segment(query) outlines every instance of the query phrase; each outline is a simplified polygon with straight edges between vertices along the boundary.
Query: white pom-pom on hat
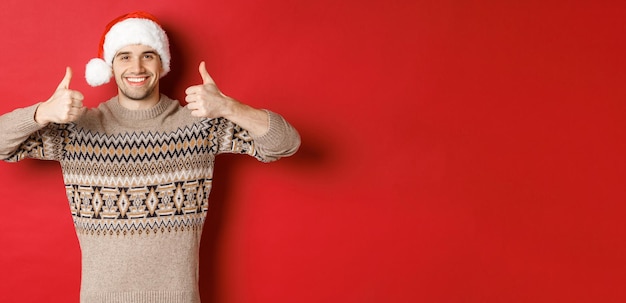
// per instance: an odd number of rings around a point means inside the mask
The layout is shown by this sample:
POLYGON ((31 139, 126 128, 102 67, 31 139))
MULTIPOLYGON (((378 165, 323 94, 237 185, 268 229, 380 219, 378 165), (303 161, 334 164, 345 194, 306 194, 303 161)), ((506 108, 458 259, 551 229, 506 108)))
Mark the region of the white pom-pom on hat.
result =
POLYGON ((108 83, 113 75, 111 66, 106 63, 103 59, 97 58, 93 58, 87 63, 86 68, 85 76, 87 83, 93 87, 99 86, 108 83))
POLYGON ((138 44, 149 46, 153 48, 159 55, 162 63, 163 70, 161 77, 165 76, 170 70, 170 62, 171 58, 169 48, 169 42, 166 34, 155 17, 145 12, 138 11, 121 16, 115 19, 108 24, 100 41, 98 54, 98 58, 91 59, 86 66, 85 77, 89 85, 94 86, 98 86, 109 82, 113 75, 112 68, 112 61, 117 52, 122 48, 129 45, 138 44))

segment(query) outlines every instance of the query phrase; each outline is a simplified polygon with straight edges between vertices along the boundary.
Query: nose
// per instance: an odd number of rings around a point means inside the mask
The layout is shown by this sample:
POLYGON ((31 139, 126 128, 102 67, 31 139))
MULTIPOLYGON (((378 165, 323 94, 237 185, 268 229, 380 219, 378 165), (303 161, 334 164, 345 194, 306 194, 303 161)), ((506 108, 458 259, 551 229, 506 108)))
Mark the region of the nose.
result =
POLYGON ((141 73, 145 71, 142 60, 140 58, 136 57, 132 60, 129 70, 134 73, 141 73))

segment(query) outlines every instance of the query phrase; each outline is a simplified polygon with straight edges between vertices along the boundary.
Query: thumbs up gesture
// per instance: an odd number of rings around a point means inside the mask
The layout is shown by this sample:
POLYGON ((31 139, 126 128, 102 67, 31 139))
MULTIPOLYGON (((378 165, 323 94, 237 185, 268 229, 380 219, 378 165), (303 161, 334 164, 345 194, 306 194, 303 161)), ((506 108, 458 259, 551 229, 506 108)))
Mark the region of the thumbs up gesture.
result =
POLYGON ((78 91, 68 89, 73 75, 70 67, 67 67, 65 75, 53 94, 50 98, 39 106, 35 114, 35 121, 40 124, 45 125, 51 122, 56 123, 67 123, 75 121, 86 112, 87 108, 83 106, 84 95, 78 91))
POLYGON ((209 74, 206 69, 205 62, 201 62, 199 66, 199 71, 204 84, 191 86, 185 90, 186 96, 187 108, 191 110, 191 115, 197 117, 216 118, 225 116, 229 110, 230 106, 235 100, 222 94, 209 74))

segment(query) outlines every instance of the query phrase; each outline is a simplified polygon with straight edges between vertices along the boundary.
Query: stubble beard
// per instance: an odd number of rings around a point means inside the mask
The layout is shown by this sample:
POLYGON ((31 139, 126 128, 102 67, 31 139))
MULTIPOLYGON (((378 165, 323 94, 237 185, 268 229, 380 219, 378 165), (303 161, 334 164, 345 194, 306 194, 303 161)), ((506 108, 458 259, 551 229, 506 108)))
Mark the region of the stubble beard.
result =
POLYGON ((137 101, 141 101, 146 99, 153 94, 154 90, 154 87, 151 87, 146 90, 138 91, 133 91, 130 89, 124 88, 120 88, 120 92, 127 98, 131 100, 137 101))

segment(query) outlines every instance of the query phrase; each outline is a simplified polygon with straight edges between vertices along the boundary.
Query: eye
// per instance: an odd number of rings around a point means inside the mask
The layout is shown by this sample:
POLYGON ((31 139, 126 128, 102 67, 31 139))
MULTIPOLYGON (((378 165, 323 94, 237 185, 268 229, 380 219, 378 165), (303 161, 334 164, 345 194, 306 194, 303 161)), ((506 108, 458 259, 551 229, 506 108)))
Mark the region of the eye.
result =
POLYGON ((144 59, 148 59, 149 60, 154 59, 155 55, 154 57, 154 54, 150 54, 151 53, 147 54, 144 54, 144 59))

